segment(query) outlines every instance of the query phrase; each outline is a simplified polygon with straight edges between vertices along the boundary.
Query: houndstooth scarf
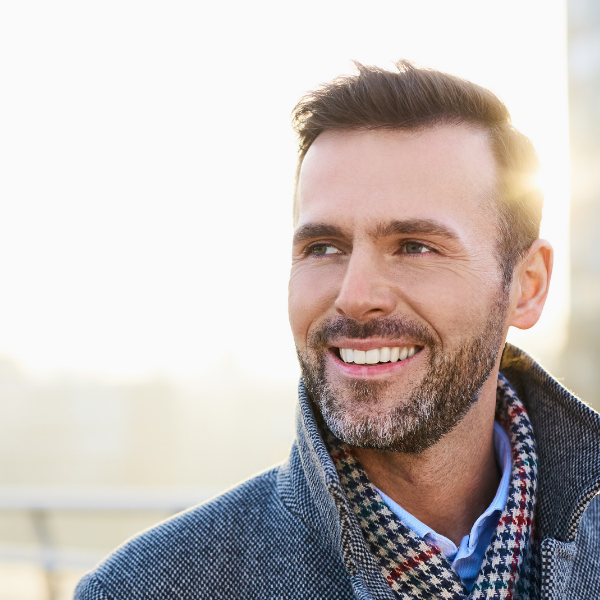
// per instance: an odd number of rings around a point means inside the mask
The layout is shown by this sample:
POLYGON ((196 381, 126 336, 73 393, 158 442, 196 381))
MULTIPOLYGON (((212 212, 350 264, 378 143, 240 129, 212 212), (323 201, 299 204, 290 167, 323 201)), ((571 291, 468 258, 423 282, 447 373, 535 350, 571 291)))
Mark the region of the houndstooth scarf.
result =
POLYGON ((345 493, 358 521, 367 545, 396 597, 404 599, 421 599, 438 598, 447 600, 472 599, 531 599, 539 597, 539 559, 538 544, 534 534, 533 522, 537 484, 537 457, 531 424, 523 405, 506 379, 500 374, 497 389, 496 419, 509 435, 512 451, 512 469, 507 504, 502 513, 472 590, 469 592, 440 550, 434 545, 425 541, 400 521, 387 506, 369 479, 349 446, 336 438, 329 432, 324 436, 345 493))

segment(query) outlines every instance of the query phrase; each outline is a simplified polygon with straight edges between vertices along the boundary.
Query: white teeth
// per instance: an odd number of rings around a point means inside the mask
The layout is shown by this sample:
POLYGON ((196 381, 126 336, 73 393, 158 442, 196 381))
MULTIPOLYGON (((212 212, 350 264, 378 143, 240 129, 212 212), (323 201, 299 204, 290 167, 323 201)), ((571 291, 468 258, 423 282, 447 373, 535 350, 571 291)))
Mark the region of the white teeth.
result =
POLYGON ((415 346, 406 346, 402 347, 386 347, 364 351, 347 348, 339 348, 340 358, 346 363, 367 364, 371 364, 402 361, 415 355, 418 349, 415 346))
POLYGON ((366 351, 366 355, 365 360, 366 360, 366 364, 377 364, 380 360, 380 350, 378 349, 374 349, 366 351))
POLYGON ((366 351, 354 350, 354 362, 357 364, 365 364, 366 360, 366 351))

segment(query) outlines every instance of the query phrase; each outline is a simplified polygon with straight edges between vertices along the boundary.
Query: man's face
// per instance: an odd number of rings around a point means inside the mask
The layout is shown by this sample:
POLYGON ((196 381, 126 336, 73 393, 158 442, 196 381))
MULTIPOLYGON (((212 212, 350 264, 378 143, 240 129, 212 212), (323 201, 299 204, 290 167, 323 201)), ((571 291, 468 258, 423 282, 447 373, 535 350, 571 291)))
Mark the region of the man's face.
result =
POLYGON ((506 332, 507 299, 495 250, 497 220, 491 204, 495 189, 496 164, 485 132, 462 125, 433 127, 420 132, 378 131, 325 132, 316 139, 303 161, 297 192, 297 217, 289 291, 289 315, 305 383, 329 428, 340 438, 356 446, 420 453, 452 429, 467 412, 492 371, 506 332))

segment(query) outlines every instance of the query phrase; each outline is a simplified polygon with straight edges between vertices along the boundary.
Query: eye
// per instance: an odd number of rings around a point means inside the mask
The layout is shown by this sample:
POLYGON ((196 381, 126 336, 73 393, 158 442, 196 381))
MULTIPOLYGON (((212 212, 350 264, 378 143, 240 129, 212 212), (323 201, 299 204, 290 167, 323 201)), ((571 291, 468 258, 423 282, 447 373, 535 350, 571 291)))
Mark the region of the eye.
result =
POLYGON ((307 251, 307 254, 315 256, 322 256, 332 254, 341 254, 340 250, 334 246, 330 244, 316 244, 309 247, 307 251))
POLYGON ((421 254, 431 252, 430 248, 423 244, 418 242, 406 242, 403 246, 404 253, 409 254, 421 254))

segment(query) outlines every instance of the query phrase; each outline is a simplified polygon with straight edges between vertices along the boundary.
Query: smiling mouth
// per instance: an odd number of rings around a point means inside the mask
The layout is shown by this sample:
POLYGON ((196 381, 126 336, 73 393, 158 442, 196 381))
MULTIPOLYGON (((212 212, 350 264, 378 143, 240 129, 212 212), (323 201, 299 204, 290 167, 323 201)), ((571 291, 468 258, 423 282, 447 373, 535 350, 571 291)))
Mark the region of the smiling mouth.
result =
POLYGON ((364 365, 374 365, 389 362, 399 362, 410 358, 422 350, 422 346, 414 346, 385 347, 368 350, 367 351, 348 348, 340 348, 334 349, 335 352, 343 362, 364 365))

